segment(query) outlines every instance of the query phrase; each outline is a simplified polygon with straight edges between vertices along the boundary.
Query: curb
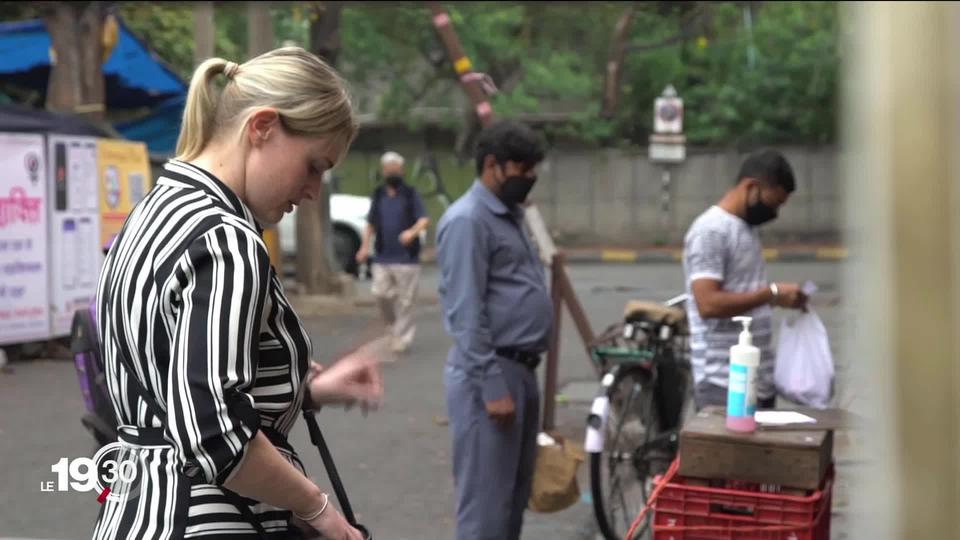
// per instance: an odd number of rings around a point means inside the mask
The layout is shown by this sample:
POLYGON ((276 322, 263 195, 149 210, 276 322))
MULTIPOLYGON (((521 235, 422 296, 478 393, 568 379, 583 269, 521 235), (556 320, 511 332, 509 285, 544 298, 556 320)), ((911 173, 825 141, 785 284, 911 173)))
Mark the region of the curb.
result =
MULTIPOLYGON (((375 299, 366 295, 350 296, 320 295, 294 295, 287 296, 296 313, 303 317, 311 317, 337 315, 354 313, 357 308, 371 308, 377 305, 375 299)), ((416 304, 420 306, 432 306, 440 304, 436 294, 420 294, 416 299, 416 304)))
MULTIPOLYGON (((582 253, 572 252, 567 255, 567 260, 572 262, 641 264, 646 263, 678 263, 682 261, 682 249, 656 250, 635 250, 607 249, 582 253)), ((849 251, 843 247, 819 247, 817 248, 768 248, 763 250, 764 259, 768 262, 836 262, 846 260, 849 251)))
MULTIPOLYGON (((566 250, 560 249, 565 252, 567 263, 584 264, 606 263, 613 264, 647 264, 680 263, 682 259, 682 250, 678 248, 657 248, 641 250, 623 249, 572 249, 566 250)), ((838 262, 846 260, 849 255, 848 249, 841 246, 821 246, 797 248, 789 247, 764 249, 763 255, 766 262, 838 262)), ((436 260, 432 251, 423 255, 422 262, 425 264, 434 264, 436 260)))

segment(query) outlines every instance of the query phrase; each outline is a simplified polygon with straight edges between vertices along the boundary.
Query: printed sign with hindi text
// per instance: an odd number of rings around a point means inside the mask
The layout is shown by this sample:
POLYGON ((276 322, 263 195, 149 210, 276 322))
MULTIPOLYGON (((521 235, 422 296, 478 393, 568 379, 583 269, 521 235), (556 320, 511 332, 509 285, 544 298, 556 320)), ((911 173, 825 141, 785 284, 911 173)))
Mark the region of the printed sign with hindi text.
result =
POLYGON ((0 230, 0 344, 19 343, 47 339, 50 335, 48 289, 46 166, 44 137, 38 134, 0 133, 0 230))

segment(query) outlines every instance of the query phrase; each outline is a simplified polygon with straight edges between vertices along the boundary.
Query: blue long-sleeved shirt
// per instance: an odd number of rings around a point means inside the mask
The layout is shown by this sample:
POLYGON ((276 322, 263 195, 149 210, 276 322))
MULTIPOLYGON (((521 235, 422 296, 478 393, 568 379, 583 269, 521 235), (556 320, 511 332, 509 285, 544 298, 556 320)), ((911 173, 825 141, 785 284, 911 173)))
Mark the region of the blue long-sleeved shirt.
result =
POLYGON ((513 348, 533 352, 543 352, 547 348, 552 325, 552 303, 546 286, 543 268, 524 230, 522 208, 511 210, 481 183, 477 180, 465 194, 448 208, 438 223, 437 236, 437 260, 440 272, 438 289, 446 330, 455 343, 447 361, 465 370, 469 376, 480 383, 484 402, 493 401, 508 396, 508 390, 494 352, 498 348, 513 348))

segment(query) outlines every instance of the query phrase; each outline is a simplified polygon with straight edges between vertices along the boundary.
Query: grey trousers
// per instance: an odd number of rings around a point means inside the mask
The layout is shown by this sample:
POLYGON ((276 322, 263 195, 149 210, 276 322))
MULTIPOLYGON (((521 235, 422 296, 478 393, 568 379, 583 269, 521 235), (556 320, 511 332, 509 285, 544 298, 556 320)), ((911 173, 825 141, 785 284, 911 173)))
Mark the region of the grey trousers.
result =
POLYGON ((498 358, 516 410, 513 423, 507 427, 499 427, 487 415, 478 384, 470 380, 462 369, 447 364, 443 373, 451 438, 456 500, 456 540, 519 540, 525 511, 530 494, 536 455, 536 437, 539 430, 539 391, 535 372, 516 362, 498 358))

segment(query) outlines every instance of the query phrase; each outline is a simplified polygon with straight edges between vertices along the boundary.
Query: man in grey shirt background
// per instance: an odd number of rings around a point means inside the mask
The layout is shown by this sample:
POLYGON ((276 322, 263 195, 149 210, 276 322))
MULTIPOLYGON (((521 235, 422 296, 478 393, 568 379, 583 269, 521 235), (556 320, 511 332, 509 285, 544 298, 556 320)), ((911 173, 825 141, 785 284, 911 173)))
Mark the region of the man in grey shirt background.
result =
POLYGON ((456 499, 456 540, 518 540, 529 496, 536 455, 536 436, 539 430, 539 392, 535 368, 547 346, 552 327, 552 306, 542 265, 524 227, 522 204, 536 181, 535 167, 545 156, 540 138, 525 125, 503 121, 481 131, 475 155, 478 178, 463 196, 448 208, 437 225, 437 261, 439 268, 439 293, 445 329, 453 341, 443 373, 451 437, 456 499))
POLYGON ((786 159, 779 152, 767 150, 752 154, 743 162, 735 184, 719 201, 696 219, 685 237, 683 263, 687 292, 692 300, 686 303, 691 335, 690 341, 696 408, 726 404, 731 346, 737 343, 742 326, 730 318, 743 315, 752 317, 753 344, 762 351, 758 372, 757 409, 774 407, 776 396, 773 377, 775 361, 772 346, 772 306, 805 309, 807 299, 797 283, 769 283, 757 227, 773 220, 796 187, 793 171, 786 159))

